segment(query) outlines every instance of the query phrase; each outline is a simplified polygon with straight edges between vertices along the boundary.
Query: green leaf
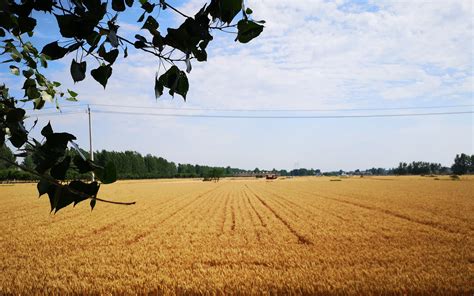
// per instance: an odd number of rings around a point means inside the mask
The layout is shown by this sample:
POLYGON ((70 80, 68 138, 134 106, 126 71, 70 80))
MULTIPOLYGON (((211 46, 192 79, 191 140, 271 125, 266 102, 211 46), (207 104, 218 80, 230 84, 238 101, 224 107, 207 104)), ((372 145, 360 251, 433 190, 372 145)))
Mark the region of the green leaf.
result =
POLYGON ((235 41, 238 41, 237 40, 242 43, 247 43, 253 39, 260 35, 260 34, 263 30, 264 26, 260 25, 253 21, 247 20, 240 20, 237 25, 238 31, 237 37, 236 37, 235 41))
POLYGON ((10 66, 10 72, 15 75, 18 76, 20 75, 20 71, 18 67, 11 65, 10 66))
POLYGON ((47 68, 48 64, 47 63, 46 56, 43 54, 41 54, 40 57, 41 66, 44 68, 47 68))
POLYGON ((248 8, 246 8, 245 12, 248 16, 249 15, 253 13, 252 9, 248 8))
POLYGON ((78 99, 75 97, 69 97, 65 99, 68 101, 74 102, 78 102, 78 99))
POLYGON ((112 73, 112 67, 109 65, 102 65, 96 69, 93 69, 91 72, 92 77, 98 82, 105 88, 107 84, 108 80, 112 73))
POLYGON ((79 94, 69 89, 67 90, 70 96, 73 97, 77 97, 78 95, 79 94))
POLYGON ((74 58, 71 63, 70 72, 74 82, 78 82, 84 80, 86 75, 86 61, 79 62, 78 64, 74 58))
POLYGON ((115 164, 112 162, 107 162, 104 168, 95 168, 94 171, 97 176, 99 179, 103 184, 107 184, 114 183, 117 179, 117 174, 115 164))
POLYGON ((125 4, 126 3, 128 7, 132 7, 134 2, 134 0, 125 0, 125 4))
POLYGON ((124 11, 126 9, 125 5, 124 0, 112 0, 112 9, 118 12, 124 11))

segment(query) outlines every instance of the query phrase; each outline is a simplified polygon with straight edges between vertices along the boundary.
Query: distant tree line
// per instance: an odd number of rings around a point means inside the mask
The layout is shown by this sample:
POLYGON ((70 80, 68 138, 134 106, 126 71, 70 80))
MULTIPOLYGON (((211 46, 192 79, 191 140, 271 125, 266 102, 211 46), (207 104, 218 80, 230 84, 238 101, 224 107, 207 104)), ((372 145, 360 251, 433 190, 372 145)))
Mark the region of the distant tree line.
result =
MULTIPOLYGON (((257 167, 253 170, 247 170, 229 167, 217 167, 201 165, 183 164, 177 164, 166 159, 148 154, 144 156, 134 151, 119 152, 102 150, 94 153, 96 163, 103 166, 109 162, 113 162, 116 168, 118 179, 144 179, 167 178, 203 178, 207 180, 217 180, 221 177, 238 176, 263 176, 267 173, 276 174, 282 176, 315 176, 322 175, 331 176, 347 174, 358 175, 403 175, 454 174, 460 175, 474 173, 474 155, 469 156, 463 153, 456 155, 453 165, 449 168, 437 163, 414 161, 410 163, 402 162, 395 168, 390 169, 380 168, 372 168, 364 171, 358 170, 347 172, 342 171, 322 172, 318 169, 311 169, 301 168, 290 170, 261 170, 257 167)), ((0 180, 34 180, 38 178, 3 161, 0 161, 0 180)), ((12 161, 16 161, 15 154, 5 145, 1 145, 0 150, 0 155, 12 161)), ((71 169, 67 174, 67 179, 89 179, 91 174, 80 174, 71 169)), ((34 169, 34 160, 31 155, 23 158, 22 165, 29 169, 34 169)), ((73 158, 80 152, 69 148, 66 153, 73 158)), ((79 150, 85 157, 89 157, 89 153, 83 150, 79 150)))
POLYGON ((418 161, 414 161, 411 163, 401 162, 397 168, 393 169, 393 174, 398 175, 416 175, 437 174, 445 174, 449 173, 449 168, 445 167, 438 163, 433 163, 418 161))
MULTIPOLYGON (((137 152, 133 151, 128 151, 120 152, 103 150, 94 152, 94 158, 96 163, 103 166, 108 162, 113 162, 116 168, 118 179, 144 179, 167 178, 203 178, 215 180, 221 177, 237 175, 239 173, 245 172, 245 170, 229 167, 216 167, 200 165, 182 164, 177 164, 160 157, 153 156, 149 154, 144 156, 137 152)), ((0 161, 0 180, 33 180, 38 178, 20 170, 10 164, 0 161)), ((15 162, 17 158, 8 147, 4 145, 0 147, 0 154, 15 162)), ((72 170, 67 173, 67 179, 85 179, 90 178, 90 174, 80 174, 72 170)), ((21 164, 29 169, 34 169, 34 161, 32 156, 28 156, 23 159, 21 164)), ((76 150, 68 149, 65 153, 73 158, 79 153, 76 150)), ((79 151, 88 159, 89 153, 83 150, 79 151)))

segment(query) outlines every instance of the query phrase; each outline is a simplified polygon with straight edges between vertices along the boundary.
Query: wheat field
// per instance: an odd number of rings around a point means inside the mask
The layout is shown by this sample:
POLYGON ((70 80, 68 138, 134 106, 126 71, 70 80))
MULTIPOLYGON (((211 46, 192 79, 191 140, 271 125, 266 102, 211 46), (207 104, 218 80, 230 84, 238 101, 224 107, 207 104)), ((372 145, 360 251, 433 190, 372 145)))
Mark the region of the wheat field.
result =
POLYGON ((413 294, 472 295, 474 291, 474 178, 465 178, 460 181, 438 180, 425 177, 396 177, 346 178, 336 183, 325 177, 306 177, 271 181, 250 179, 222 180, 218 183, 195 180, 125 181, 101 187, 101 197, 121 201, 136 200, 135 206, 121 206, 99 203, 92 213, 87 203, 64 209, 55 215, 49 213, 48 197, 37 199, 36 184, 0 185, 1 230, 0 235, 0 294, 292 294, 413 294))

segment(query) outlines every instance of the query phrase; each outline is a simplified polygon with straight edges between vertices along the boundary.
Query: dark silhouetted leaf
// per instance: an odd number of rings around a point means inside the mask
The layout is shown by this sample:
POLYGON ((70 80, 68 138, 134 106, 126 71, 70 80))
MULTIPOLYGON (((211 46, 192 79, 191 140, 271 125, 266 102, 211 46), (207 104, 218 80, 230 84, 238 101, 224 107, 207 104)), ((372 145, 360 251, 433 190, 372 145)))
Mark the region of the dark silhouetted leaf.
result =
POLYGON ((143 48, 147 45, 142 41, 139 40, 134 42, 134 47, 138 49, 143 48))
POLYGON ((85 79, 86 71, 86 61, 83 61, 79 63, 74 59, 73 58, 70 69, 71 75, 75 83, 83 80, 85 79))
POLYGON ((35 19, 31 17, 21 17, 21 15, 18 19, 18 25, 20 33, 20 34, 28 32, 32 32, 36 26, 36 19, 35 19))
POLYGON ((71 181, 68 186, 60 186, 53 184, 50 185, 47 192, 50 200, 51 207, 51 211, 57 212, 61 209, 71 204, 75 205, 87 199, 92 198, 96 196, 99 189, 99 184, 96 182, 89 183, 85 183, 81 181, 71 181))
POLYGON ((39 11, 50 12, 51 12, 53 7, 54 1, 52 0, 36 0, 38 1, 34 1, 34 9, 39 11))
POLYGON ((117 35, 116 35, 118 27, 113 24, 114 23, 108 22, 109 30, 109 32, 107 36, 107 39, 109 42, 113 47, 118 47, 119 43, 117 35))
POLYGON ((6 117, 6 121, 9 123, 15 123, 23 120, 24 117, 26 113, 24 109, 19 108, 15 108, 10 110, 9 110, 6 117))
POLYGON ((125 0, 125 4, 126 3, 128 7, 132 7, 134 2, 134 0, 125 0))
POLYGON ((92 198, 90 202, 91 212, 93 210, 96 204, 96 199, 94 198, 92 198))
POLYGON ((94 197, 96 196, 100 186, 97 182, 87 183, 86 183, 79 181, 72 181, 68 186, 69 189, 83 193, 83 196, 74 193, 73 196, 74 201, 74 205, 75 205, 80 202, 89 198, 94 197))
POLYGON ((44 46, 41 52, 42 53, 47 56, 51 59, 54 60, 62 58, 68 53, 68 49, 67 49, 63 47, 59 46, 57 41, 55 41, 44 46))
POLYGON ((107 82, 112 73, 112 69, 110 65, 102 65, 96 69, 93 69, 91 72, 92 77, 98 82, 105 88, 107 84, 107 82))
POLYGON ((48 192, 49 188, 51 185, 51 183, 43 179, 42 179, 38 182, 37 187, 37 189, 40 197, 48 192))
POLYGON ((202 45, 207 45, 208 42, 213 39, 209 32, 209 20, 206 15, 205 17, 199 17, 196 19, 191 18, 187 18, 185 22, 177 29, 169 28, 168 27, 167 34, 164 38, 165 44, 178 49, 187 54, 191 52, 202 45))
POLYGON ((146 14, 146 12, 144 12, 139 18, 137 21, 138 22, 142 22, 146 14))
POLYGON ((82 174, 90 172, 94 169, 93 168, 90 163, 89 161, 82 159, 82 157, 78 155, 76 155, 73 160, 73 162, 77 169, 80 174, 82 174))
POLYGON ((236 37, 235 41, 238 41, 237 40, 242 43, 246 43, 250 41, 256 37, 260 35, 260 34, 263 30, 264 26, 260 25, 253 21, 247 20, 240 20, 237 25, 238 31, 237 37, 236 37))
POLYGON ((124 11, 126 9, 125 5, 124 0, 112 0, 112 9, 118 12, 124 11))
POLYGON ((155 18, 151 17, 153 16, 148 16, 143 26, 142 25, 142 29, 146 29, 150 31, 151 34, 154 34, 154 31, 155 33, 159 26, 159 25, 155 18))
POLYGON ((95 168, 94 171, 97 176, 101 182, 105 184, 109 184, 115 182, 117 179, 117 174, 115 164, 112 162, 107 162, 104 168, 95 168))
POLYGON ((146 12, 151 13, 152 13, 156 5, 157 4, 151 4, 147 1, 142 4, 142 10, 143 8, 146 12))
POLYGON ((22 72, 24 77, 26 78, 30 78, 34 73, 35 72, 31 69, 27 69, 29 70, 23 70, 22 72))
POLYGON ((146 38, 141 35, 137 34, 135 36, 136 39, 145 43, 147 42, 146 38))
POLYGON ((242 0, 212 0, 210 4, 207 9, 207 10, 215 20, 217 18, 224 22, 230 24, 236 15, 241 11, 242 7, 242 0))
POLYGON ((156 74, 155 77, 155 87, 154 85, 155 97, 156 99, 160 97, 163 93, 164 87, 163 83, 158 79, 158 74, 156 74))
POLYGON ((113 49, 108 52, 107 53, 102 45, 101 48, 99 50, 99 56, 103 57, 104 59, 105 60, 111 64, 113 64, 118 56, 119 52, 119 50, 117 49, 113 49))
POLYGON ((155 94, 161 94, 164 87, 169 88, 169 94, 174 97, 174 93, 179 93, 186 101, 186 95, 189 88, 189 85, 187 77, 184 71, 180 71, 178 67, 173 65, 168 71, 161 75, 157 83, 155 83, 155 94), (158 92, 157 90, 158 87, 158 92))
POLYGON ((46 126, 45 125, 41 131, 41 135, 44 135, 42 136, 47 137, 53 134, 53 130, 49 121, 48 124, 46 126))
POLYGON ((94 30, 94 28, 98 23, 101 18, 85 17, 80 17, 70 14, 65 15, 55 15, 60 29, 60 32, 63 37, 70 38, 86 39, 94 30))
POLYGON ((67 170, 69 169, 71 158, 70 156, 66 156, 63 160, 52 167, 50 172, 51 176, 59 180, 64 180, 66 176, 67 170))

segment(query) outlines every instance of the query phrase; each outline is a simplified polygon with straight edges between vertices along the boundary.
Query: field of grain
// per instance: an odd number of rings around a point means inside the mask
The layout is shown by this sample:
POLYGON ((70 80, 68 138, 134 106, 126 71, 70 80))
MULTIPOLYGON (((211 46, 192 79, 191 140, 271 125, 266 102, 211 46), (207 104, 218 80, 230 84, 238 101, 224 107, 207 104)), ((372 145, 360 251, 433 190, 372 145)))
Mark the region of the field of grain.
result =
POLYGON ((459 181, 440 180, 424 177, 345 178, 338 182, 322 177, 269 180, 222 180, 217 183, 194 180, 124 181, 101 187, 101 197, 120 201, 136 200, 135 206, 121 206, 99 203, 92 213, 87 203, 64 209, 55 215, 50 214, 48 197, 37 198, 35 184, 0 185, 0 294, 131 294, 160 293, 265 294, 272 293, 289 294, 474 294, 474 179, 466 178, 459 181))

